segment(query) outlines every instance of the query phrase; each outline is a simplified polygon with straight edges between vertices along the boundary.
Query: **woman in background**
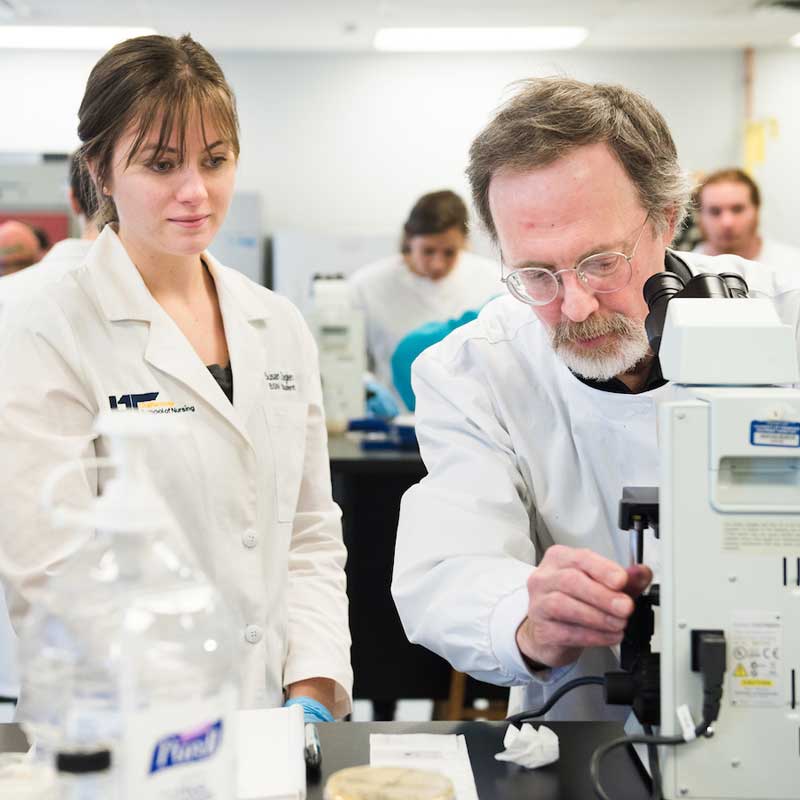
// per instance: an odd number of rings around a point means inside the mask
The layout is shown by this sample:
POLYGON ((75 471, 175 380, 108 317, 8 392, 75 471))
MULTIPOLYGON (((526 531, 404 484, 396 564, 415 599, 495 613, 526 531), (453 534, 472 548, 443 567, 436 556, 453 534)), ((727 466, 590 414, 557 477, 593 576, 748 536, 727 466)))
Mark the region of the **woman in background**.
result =
POLYGON ((405 335, 426 323, 458 317, 466 311, 479 308, 502 291, 499 264, 468 252, 468 212, 463 200, 454 192, 445 190, 426 194, 417 201, 403 227, 400 252, 358 269, 350 279, 353 303, 365 313, 367 347, 370 366, 379 384, 390 389, 396 402, 405 405, 392 383, 391 359, 398 344, 405 335))

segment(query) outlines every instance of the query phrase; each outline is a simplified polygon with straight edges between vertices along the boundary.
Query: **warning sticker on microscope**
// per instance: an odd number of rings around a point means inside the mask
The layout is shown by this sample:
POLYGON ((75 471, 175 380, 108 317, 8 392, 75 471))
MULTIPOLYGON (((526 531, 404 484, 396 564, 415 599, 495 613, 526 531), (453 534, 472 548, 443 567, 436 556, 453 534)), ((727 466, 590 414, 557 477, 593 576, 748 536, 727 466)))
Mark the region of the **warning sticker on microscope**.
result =
POLYGON ((722 550, 737 552, 746 551, 755 554, 778 554, 784 556, 788 554, 800 554, 800 516, 777 518, 752 516, 748 517, 744 515, 725 519, 722 525, 722 550))
POLYGON ((728 666, 730 677, 730 702, 737 705, 770 707, 784 705, 782 648, 783 623, 779 612, 738 611, 733 614, 730 648, 728 654, 728 666))
POLYGON ((750 438, 750 443, 755 446, 770 446, 800 448, 800 422, 776 421, 757 421, 751 421, 750 438))

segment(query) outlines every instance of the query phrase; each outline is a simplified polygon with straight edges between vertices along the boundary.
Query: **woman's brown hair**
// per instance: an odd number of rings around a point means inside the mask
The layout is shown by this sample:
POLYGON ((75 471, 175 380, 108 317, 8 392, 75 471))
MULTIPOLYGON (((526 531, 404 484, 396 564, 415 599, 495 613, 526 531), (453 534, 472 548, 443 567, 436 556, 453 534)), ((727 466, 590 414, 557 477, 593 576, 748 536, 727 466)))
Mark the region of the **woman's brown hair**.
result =
POLYGON ((177 159, 182 162, 185 154, 186 129, 197 114, 206 146, 206 120, 212 121, 223 141, 229 145, 237 159, 239 154, 238 121, 234 95, 218 64, 208 51, 187 34, 178 38, 153 35, 133 38, 116 45, 101 58, 91 71, 79 112, 78 134, 82 144, 79 151, 83 168, 91 168, 98 209, 98 226, 118 220, 113 200, 102 191, 111 177, 115 147, 121 138, 133 124, 137 128, 127 156, 126 166, 130 165, 151 133, 157 134, 156 147, 148 155, 147 164, 153 164, 163 157, 173 135, 177 133, 177 159))
POLYGON ((458 228, 466 237, 468 233, 468 211, 462 199, 455 193, 449 190, 442 190, 423 195, 414 205, 404 225, 401 241, 401 253, 409 253, 409 241, 413 236, 439 234, 452 228, 458 228))

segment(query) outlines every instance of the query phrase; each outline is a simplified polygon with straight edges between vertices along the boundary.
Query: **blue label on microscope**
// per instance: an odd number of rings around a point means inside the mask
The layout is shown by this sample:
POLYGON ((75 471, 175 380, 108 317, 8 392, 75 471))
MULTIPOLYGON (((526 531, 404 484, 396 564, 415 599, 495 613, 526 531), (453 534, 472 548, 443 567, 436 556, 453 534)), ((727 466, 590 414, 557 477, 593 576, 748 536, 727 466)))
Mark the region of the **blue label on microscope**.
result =
POLYGON ((750 431, 750 443, 755 446, 766 446, 800 448, 800 422, 774 421, 752 421, 750 431))

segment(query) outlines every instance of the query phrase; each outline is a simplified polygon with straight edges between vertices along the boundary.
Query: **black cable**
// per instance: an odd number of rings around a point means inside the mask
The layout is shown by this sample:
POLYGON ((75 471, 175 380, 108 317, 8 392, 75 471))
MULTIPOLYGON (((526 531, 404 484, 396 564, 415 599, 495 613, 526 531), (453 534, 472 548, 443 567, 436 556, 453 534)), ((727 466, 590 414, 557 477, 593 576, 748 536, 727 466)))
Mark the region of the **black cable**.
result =
MULTIPOLYGON (((726 665, 726 641, 723 633, 714 631, 701 632, 698 645, 698 664, 703 680, 703 721, 695 729, 695 738, 702 736, 709 737, 713 735, 709 725, 717 719, 720 709, 726 665)), ((651 763, 656 765, 655 771, 651 768, 651 776, 653 780, 653 790, 651 797, 657 800, 661 797, 661 774, 656 751, 654 760, 651 749, 659 745, 683 745, 687 740, 682 736, 668 736, 637 735, 620 737, 596 749, 592 756, 590 767, 591 779, 595 793, 602 800, 610 800, 600 781, 600 768, 603 758, 612 750, 623 745, 636 744, 644 744, 648 746, 648 755, 651 763)))
POLYGON ((564 695, 576 688, 588 685, 596 685, 605 686, 605 678, 600 676, 588 676, 575 679, 566 683, 557 690, 540 709, 524 711, 508 717, 506 722, 516 725, 542 716, 548 712, 564 695))
MULTIPOLYGON (((647 745, 648 761, 652 783, 651 800, 662 800, 662 780, 660 766, 658 749, 655 744, 649 743, 647 745)), ((643 725, 644 733, 648 736, 653 736, 653 725, 643 725)))
MULTIPOLYGON (((635 735, 619 737, 599 747, 594 751, 590 764, 590 772, 592 784, 597 797, 601 800, 612 800, 603 788, 600 778, 600 767, 603 759, 610 751, 619 747, 631 744, 660 745, 681 745, 688 741, 681 736, 660 736, 635 735)), ((704 720, 695 730, 695 737, 712 735, 711 733, 707 733, 710 723, 704 720)), ((658 790, 660 793, 660 780, 658 790)))

